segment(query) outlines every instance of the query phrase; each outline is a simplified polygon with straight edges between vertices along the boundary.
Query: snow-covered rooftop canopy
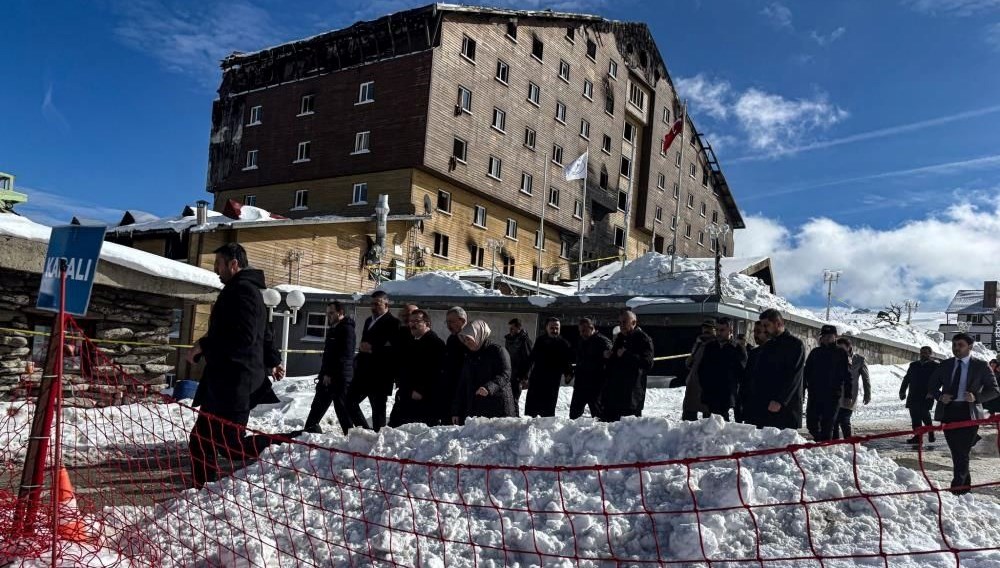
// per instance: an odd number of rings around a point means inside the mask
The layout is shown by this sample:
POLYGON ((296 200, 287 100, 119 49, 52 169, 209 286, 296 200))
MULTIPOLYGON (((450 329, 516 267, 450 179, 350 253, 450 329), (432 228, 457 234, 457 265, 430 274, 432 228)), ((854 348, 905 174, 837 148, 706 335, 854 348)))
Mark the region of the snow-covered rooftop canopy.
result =
POLYGON ((988 308, 983 306, 984 296, 984 290, 959 290, 944 312, 950 314, 956 314, 960 313, 967 314, 984 314, 993 313, 994 308, 988 308))

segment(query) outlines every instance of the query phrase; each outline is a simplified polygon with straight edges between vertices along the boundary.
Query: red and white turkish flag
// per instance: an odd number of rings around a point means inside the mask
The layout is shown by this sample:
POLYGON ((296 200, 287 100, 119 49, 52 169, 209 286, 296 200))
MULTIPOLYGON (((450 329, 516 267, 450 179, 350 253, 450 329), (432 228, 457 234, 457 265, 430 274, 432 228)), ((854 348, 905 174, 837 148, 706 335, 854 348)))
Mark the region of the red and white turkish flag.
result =
POLYGON ((683 119, 677 119, 663 139, 662 148, 663 153, 667 153, 675 138, 681 134, 683 130, 683 119))

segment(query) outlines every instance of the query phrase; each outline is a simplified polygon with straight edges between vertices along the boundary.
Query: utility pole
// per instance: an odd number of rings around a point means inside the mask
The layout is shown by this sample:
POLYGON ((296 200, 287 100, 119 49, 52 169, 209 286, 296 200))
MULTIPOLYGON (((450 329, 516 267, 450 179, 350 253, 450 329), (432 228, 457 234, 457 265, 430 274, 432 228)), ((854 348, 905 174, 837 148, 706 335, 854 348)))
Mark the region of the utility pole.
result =
POLYGON ((490 289, 496 289, 495 283, 496 277, 496 254, 498 249, 502 249, 503 242, 491 238, 486 240, 486 244, 491 250, 491 272, 490 289))
POLYGON ((912 314, 916 311, 919 306, 919 301, 911 300, 907 299, 909 300, 905 300, 904 305, 907 311, 907 315, 906 324, 909 325, 911 324, 912 314))
POLYGON ((826 269, 824 271, 824 281, 827 285, 828 289, 826 315, 826 320, 829 321, 832 301, 832 292, 834 283, 838 281, 842 272, 843 271, 826 269))
POLYGON ((727 234, 731 230, 728 224, 719 225, 716 223, 711 223, 706 228, 714 244, 715 254, 715 288, 716 292, 721 298, 722 294, 721 275, 721 255, 720 238, 727 234))

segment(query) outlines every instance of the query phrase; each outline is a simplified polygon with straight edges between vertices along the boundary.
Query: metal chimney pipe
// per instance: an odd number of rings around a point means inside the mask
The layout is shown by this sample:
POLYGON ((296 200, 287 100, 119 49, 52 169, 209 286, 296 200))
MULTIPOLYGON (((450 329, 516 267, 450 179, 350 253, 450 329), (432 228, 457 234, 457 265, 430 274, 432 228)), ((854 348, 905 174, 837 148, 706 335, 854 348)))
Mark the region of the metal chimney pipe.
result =
MULTIPOLYGON (((389 213, 388 194, 379 194, 378 203, 375 209, 376 213, 376 237, 375 242, 380 252, 384 252, 385 248, 387 232, 387 218, 389 213)), ((379 259, 381 262, 381 253, 379 259)))
POLYGON ((196 214, 196 221, 198 226, 204 226, 207 222, 207 210, 208 202, 204 200, 200 200, 195 204, 197 205, 196 214))

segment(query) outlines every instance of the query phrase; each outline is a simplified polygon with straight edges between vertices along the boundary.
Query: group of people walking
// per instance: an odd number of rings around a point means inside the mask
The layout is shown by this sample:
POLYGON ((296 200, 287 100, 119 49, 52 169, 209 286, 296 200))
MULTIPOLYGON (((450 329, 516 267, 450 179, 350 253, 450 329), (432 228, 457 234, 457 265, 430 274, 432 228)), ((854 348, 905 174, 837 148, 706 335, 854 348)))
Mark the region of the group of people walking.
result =
POLYGON ((553 317, 545 321, 545 333, 532 342, 519 319, 512 319, 504 340, 495 339, 490 326, 483 320, 470 321, 463 307, 453 307, 446 313, 447 340, 434 333, 429 313, 409 303, 394 316, 390 313, 390 301, 386 292, 376 291, 370 296, 371 315, 365 320, 356 354, 356 324, 337 300, 327 306, 328 327, 316 392, 304 429, 308 432, 322 432, 320 422, 332 404, 342 431, 355 427, 375 429, 409 423, 424 423, 431 426, 461 424, 469 417, 518 417, 521 392, 527 390, 524 415, 534 417, 555 416, 560 385, 574 383, 569 418, 581 417, 586 409, 592 416, 604 420, 617 420, 624 416, 642 415, 648 374, 653 365, 653 342, 639 326, 635 313, 628 309, 620 311, 620 331, 613 341, 596 330, 593 320, 584 317, 577 322, 580 338, 575 348, 561 335, 562 321, 553 317), (367 398, 372 408, 370 425, 360 405, 367 398), (395 386, 395 396, 390 416, 386 417, 386 404, 395 386))

